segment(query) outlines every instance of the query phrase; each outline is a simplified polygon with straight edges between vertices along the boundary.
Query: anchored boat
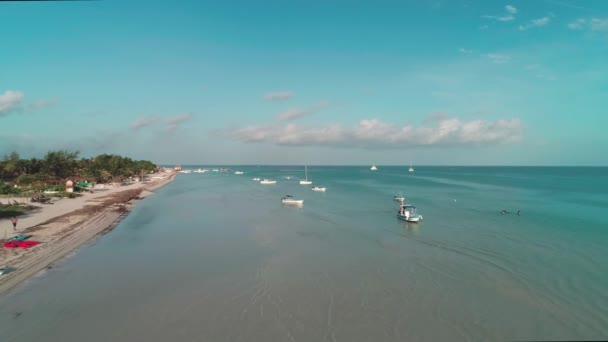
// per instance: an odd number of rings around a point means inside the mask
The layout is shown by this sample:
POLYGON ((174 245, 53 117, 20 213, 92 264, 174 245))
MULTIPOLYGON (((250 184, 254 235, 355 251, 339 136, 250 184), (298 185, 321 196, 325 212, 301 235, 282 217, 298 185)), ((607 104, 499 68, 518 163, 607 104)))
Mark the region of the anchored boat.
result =
POLYGON ((404 202, 401 202, 401 204, 397 213, 397 217, 402 220, 409 222, 418 222, 422 220, 423 220, 423 216, 417 213, 417 209, 414 205, 404 204, 404 202))
POLYGON ((296 205, 303 205, 304 200, 302 200, 294 199, 293 196, 289 195, 285 195, 281 200, 281 201, 283 204, 296 205))

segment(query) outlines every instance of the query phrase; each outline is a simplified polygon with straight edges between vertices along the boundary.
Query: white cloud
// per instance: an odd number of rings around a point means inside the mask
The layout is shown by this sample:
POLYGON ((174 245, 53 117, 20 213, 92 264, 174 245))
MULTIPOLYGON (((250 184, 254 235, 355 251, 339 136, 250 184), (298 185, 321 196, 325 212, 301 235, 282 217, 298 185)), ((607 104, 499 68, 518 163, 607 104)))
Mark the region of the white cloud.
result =
POLYGON ((469 49, 464 48, 460 48, 458 51, 461 53, 466 54, 471 54, 473 51, 469 49))
POLYGON ((53 99, 41 99, 29 104, 28 108, 31 110, 36 110, 53 106, 57 104, 57 101, 53 99))
POLYGON ((314 145, 342 147, 375 148, 385 148, 409 146, 446 146, 494 144, 518 142, 522 139, 524 129, 520 119, 499 120, 494 122, 481 120, 475 120, 467 122, 445 116, 439 116, 433 119, 434 125, 427 127, 416 127, 410 124, 402 126, 394 124, 385 123, 377 119, 363 120, 353 127, 346 127, 339 124, 331 124, 323 126, 300 126, 295 124, 279 125, 273 124, 240 128, 230 131, 228 135, 232 139, 244 142, 271 143, 277 145, 309 146, 314 145))
POLYGON ((290 99, 293 95, 294 94, 290 91, 281 91, 277 92, 270 92, 263 95, 263 99, 267 101, 280 101, 290 99))
POLYGON ((516 18, 512 15, 508 14, 503 16, 483 15, 482 18, 488 19, 491 19, 503 22, 506 22, 514 20, 516 18))
POLYGON ((505 5, 505 9, 508 10, 506 11, 512 14, 516 14, 517 12, 517 8, 511 5, 507 5, 506 7, 505 5))
POLYGON ((583 30, 586 25, 587 20, 580 18, 575 21, 568 24, 568 28, 575 30, 583 30))
POLYGON ((161 119, 157 116, 144 116, 146 117, 141 117, 136 119, 136 120, 131 123, 131 128, 135 130, 158 123, 161 119))
POLYGON ((174 131, 179 126, 185 122, 189 121, 192 117, 192 113, 188 113, 184 114, 178 115, 168 118, 166 122, 167 124, 167 130, 172 131, 174 131))
POLYGON ((7 90, 2 94, 0 94, 0 116, 5 116, 12 112, 17 110, 19 108, 24 97, 24 95, 22 92, 18 91, 7 90))
POLYGON ((550 18, 548 17, 545 17, 541 18, 535 19, 526 24, 522 25, 519 26, 519 30, 523 31, 527 30, 531 28, 544 26, 548 24, 550 22, 550 18))
POLYGON ((598 19, 600 18, 592 18, 590 22, 590 27, 592 31, 603 32, 608 32, 608 18, 598 19))
POLYGON ((568 28, 575 30, 581 30, 588 29, 592 31, 599 32, 608 32, 608 18, 594 18, 588 19, 580 18, 568 24, 568 28))
POLYGON ((286 111, 282 112, 277 115, 277 119, 282 121, 286 121, 291 120, 307 115, 312 114, 330 105, 327 101, 322 101, 307 109, 289 109, 286 111))
POLYGON ((484 55, 488 58, 494 63, 499 64, 503 64, 509 62, 511 58, 510 56, 501 54, 494 53, 491 53, 484 55))

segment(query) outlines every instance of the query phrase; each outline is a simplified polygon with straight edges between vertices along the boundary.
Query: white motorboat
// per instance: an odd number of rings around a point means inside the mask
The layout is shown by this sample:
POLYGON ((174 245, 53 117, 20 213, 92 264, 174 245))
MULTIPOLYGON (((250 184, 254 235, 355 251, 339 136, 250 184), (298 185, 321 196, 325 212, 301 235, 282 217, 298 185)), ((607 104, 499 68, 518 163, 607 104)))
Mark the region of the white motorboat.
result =
POLYGON ((276 180, 262 179, 264 180, 260 181, 260 184, 276 184, 276 180))
POLYGON ((206 171, 200 168, 197 169, 192 172, 197 173, 203 173, 206 171))
POLYGON ((405 197, 404 197, 401 195, 395 195, 394 198, 395 201, 403 202, 405 201, 405 197))
POLYGON ((302 200, 294 199, 293 196, 289 195, 285 195, 281 200, 281 201, 283 204, 296 205, 303 205, 304 200, 302 200))
POLYGON ((178 172, 185 174, 189 174, 193 171, 191 170, 182 170, 178 172))
POLYGON ((401 202, 399 210, 397 213, 397 217, 402 220, 409 222, 413 222, 415 223, 423 220, 423 216, 417 213, 417 209, 414 205, 404 204, 404 202, 401 202))
POLYGON ((379 169, 374 165, 372 165, 370 169, 371 171, 375 171, 379 169))
POLYGON ((234 174, 237 175, 241 175, 245 173, 241 171, 240 171, 235 171, 234 174))
POLYGON ((312 188, 312 191, 320 192, 324 192, 327 190, 325 189, 327 188, 323 187, 316 186, 312 188))
POLYGON ((308 185, 312 184, 312 181, 308 180, 307 175, 307 166, 305 166, 305 180, 301 180, 300 179, 299 184, 304 185, 308 185))
POLYGON ((257 178, 252 178, 253 181, 260 181, 260 178, 259 178, 255 177, 257 178))

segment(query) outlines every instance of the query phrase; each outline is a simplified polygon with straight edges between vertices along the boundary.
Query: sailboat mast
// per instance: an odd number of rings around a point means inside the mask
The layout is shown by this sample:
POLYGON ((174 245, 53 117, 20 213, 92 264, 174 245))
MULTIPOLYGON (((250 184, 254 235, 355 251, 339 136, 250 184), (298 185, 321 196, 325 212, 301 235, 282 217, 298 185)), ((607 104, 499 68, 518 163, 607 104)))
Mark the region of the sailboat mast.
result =
POLYGON ((307 165, 305 165, 305 179, 308 180, 307 175, 307 165))

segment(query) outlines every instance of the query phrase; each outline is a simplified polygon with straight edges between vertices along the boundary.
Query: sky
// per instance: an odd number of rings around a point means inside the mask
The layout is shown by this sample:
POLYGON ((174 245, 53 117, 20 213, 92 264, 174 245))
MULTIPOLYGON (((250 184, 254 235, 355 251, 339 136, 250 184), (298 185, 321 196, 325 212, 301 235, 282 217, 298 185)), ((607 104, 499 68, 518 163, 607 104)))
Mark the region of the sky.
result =
POLYGON ((0 2, 0 155, 15 150, 25 157, 40 157, 50 149, 80 150, 82 156, 114 153, 164 164, 216 164, 407 165, 608 165, 608 99, 608 1, 560 0, 514 1, 355 1, 330 0, 296 1, 104 1, 0 2))

